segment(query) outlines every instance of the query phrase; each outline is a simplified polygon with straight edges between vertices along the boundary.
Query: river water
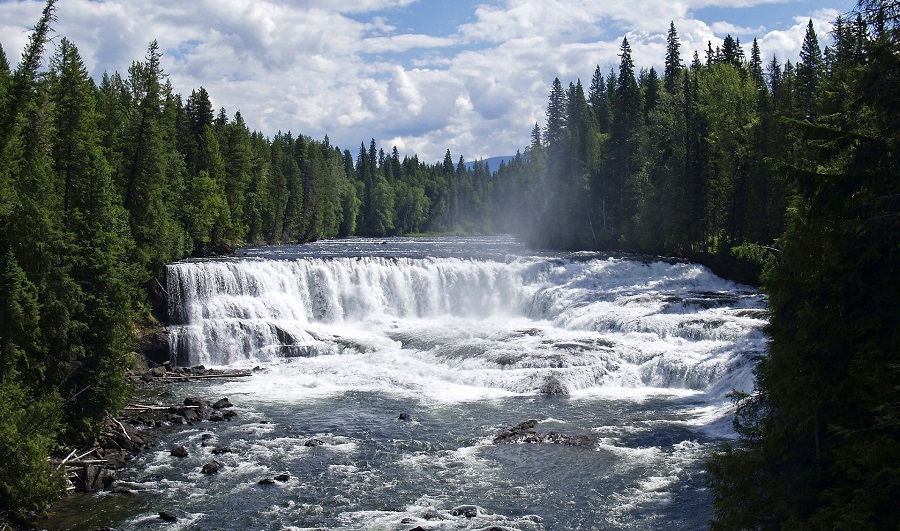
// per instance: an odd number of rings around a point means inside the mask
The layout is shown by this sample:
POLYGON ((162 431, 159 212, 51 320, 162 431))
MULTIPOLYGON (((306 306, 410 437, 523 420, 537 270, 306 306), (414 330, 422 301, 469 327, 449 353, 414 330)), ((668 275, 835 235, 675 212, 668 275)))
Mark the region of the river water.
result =
POLYGON ((253 377, 178 384, 169 389, 174 400, 190 395, 213 399, 228 397, 235 405, 236 419, 164 431, 157 447, 144 452, 122 476, 137 495, 94 494, 85 526, 110 525, 118 529, 479 529, 494 526, 526 530, 589 529, 704 529, 711 513, 702 462, 719 443, 732 437, 729 391, 752 389, 754 364, 765 352, 763 296, 752 288, 723 280, 699 265, 638 256, 530 251, 509 237, 352 240, 243 250, 234 258, 173 264, 168 270, 173 358, 181 365, 254 369, 253 377), (535 444, 494 444, 492 439, 505 429, 529 419, 538 419, 537 432, 593 437, 595 445, 535 444), (199 469, 214 458, 225 465, 216 476, 204 476, 199 469), (172 446, 185 445, 190 455, 182 460, 168 455, 172 446), (289 480, 260 486, 258 480, 288 473, 289 480), (177 515, 178 523, 164 523, 157 516, 162 509, 177 515), (477 515, 453 514, 462 505, 476 505, 477 515), (231 453, 211 455, 214 447, 230 447, 231 453))

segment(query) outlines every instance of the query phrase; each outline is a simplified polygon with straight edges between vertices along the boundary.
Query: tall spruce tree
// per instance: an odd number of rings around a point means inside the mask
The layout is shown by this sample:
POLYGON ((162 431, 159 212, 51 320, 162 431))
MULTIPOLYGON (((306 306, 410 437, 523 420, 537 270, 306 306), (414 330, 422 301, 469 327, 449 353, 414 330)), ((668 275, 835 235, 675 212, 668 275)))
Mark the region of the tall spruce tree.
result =
POLYGON ((636 211, 640 186, 641 152, 640 145, 643 120, 641 92, 635 77, 634 63, 631 54, 631 48, 627 38, 623 38, 621 46, 620 62, 614 96, 613 119, 611 131, 607 176, 605 185, 606 201, 615 239, 628 231, 636 211))
POLYGON ((812 20, 809 20, 800 53, 800 62, 796 65, 797 85, 797 92, 799 99, 799 107, 803 117, 810 120, 814 120, 816 115, 817 98, 818 90, 823 71, 823 58, 812 20))
POLYGON ((678 74, 683 67, 682 61, 680 55, 680 41, 673 21, 672 20, 667 36, 667 43, 665 59, 664 76, 664 88, 669 94, 673 94, 679 89, 681 84, 678 78, 678 74))

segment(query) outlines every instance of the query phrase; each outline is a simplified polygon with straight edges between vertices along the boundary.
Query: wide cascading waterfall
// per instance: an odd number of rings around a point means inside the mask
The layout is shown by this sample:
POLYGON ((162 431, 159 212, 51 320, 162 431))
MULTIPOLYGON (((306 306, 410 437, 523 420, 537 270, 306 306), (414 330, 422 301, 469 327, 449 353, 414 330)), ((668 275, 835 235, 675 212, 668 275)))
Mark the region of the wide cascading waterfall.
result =
MULTIPOLYGON (((457 258, 307 257, 296 259, 248 258, 173 264, 168 270, 173 358, 179 365, 215 365, 253 364, 287 358, 345 355, 340 364, 365 363, 377 375, 377 358, 358 359, 361 353, 386 351, 408 358, 410 365, 427 364, 438 388, 447 383, 514 393, 567 394, 604 386, 677 388, 726 392, 733 388, 750 389, 752 360, 763 353, 761 296, 757 293, 718 278, 699 266, 685 263, 641 262, 629 258, 564 257, 517 257, 504 260, 477 260, 457 258)), ((400 387, 427 387, 427 381, 404 381, 392 368, 400 387)))
POLYGON ((520 311, 523 285, 511 265, 454 259, 333 258, 286 261, 257 260, 181 263, 169 267, 170 315, 175 326, 171 328, 171 342, 176 361, 185 365, 203 363, 226 365, 245 360, 270 360, 273 356, 332 351, 338 343, 317 339, 310 324, 347 325, 382 319, 439 318, 443 316, 482 317, 520 311))

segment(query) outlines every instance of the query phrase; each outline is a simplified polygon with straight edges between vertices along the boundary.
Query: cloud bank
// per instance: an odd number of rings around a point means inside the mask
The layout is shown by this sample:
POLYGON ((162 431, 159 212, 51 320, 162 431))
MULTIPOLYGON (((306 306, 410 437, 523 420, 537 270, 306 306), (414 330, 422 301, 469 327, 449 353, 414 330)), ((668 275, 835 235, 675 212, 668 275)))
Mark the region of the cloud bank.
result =
MULTIPOLYGON (((201 85, 207 89, 216 108, 224 107, 231 116, 239 109, 250 127, 269 135, 288 130, 320 138, 327 134, 332 143, 355 153, 360 143, 373 138, 387 151, 395 144, 403 154, 418 154, 423 161, 441 160, 446 149, 469 160, 512 153, 528 144, 534 123, 543 123, 547 97, 554 76, 567 83, 578 78, 587 86, 597 64, 606 72, 617 67, 621 39, 628 36, 636 66, 662 68, 669 22, 674 21, 682 44, 682 57, 687 63, 695 49, 702 54, 710 40, 716 46, 728 32, 747 45, 757 36, 765 59, 796 60, 808 21, 812 18, 823 47, 839 10, 818 7, 811 11, 800 1, 792 13, 790 3, 779 5, 778 11, 789 13, 779 30, 730 20, 702 20, 693 14, 711 7, 719 9, 769 9, 772 2, 749 0, 708 0, 601 2, 587 0, 499 1, 471 4, 471 17, 451 28, 439 21, 409 27, 403 15, 414 10, 428 16, 428 4, 414 0, 229 0, 155 0, 151 2, 123 0, 60 0, 56 32, 76 43, 89 70, 97 79, 104 71, 125 73, 132 61, 143 59, 148 43, 156 38, 164 54, 162 64, 176 91, 186 96, 201 85)), ((11 63, 15 63, 44 4, 40 0, 0 2, 0 41, 11 63)))

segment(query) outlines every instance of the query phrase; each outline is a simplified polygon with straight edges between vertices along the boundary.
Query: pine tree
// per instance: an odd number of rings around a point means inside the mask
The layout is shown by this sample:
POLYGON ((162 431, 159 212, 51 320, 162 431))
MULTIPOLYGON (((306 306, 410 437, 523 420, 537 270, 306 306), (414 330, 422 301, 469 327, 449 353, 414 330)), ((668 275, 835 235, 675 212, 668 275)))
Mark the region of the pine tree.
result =
POLYGON ((797 89, 800 111, 805 118, 814 121, 816 116, 817 95, 823 69, 823 63, 822 54, 813 25, 812 20, 809 20, 800 54, 800 62, 796 65, 797 83, 797 89))
POLYGON ((609 98, 607 92, 606 81, 598 64, 595 70, 589 89, 588 100, 591 109, 593 113, 596 124, 600 133, 609 133, 610 123, 610 111, 609 98))
POLYGON ((670 94, 674 94, 680 88, 681 84, 678 75, 683 67, 680 55, 680 41, 673 21, 672 20, 667 36, 667 45, 665 58, 664 81, 664 89, 670 94))
POLYGON ((549 97, 546 115, 546 124, 543 139, 543 143, 547 150, 548 155, 551 160, 558 161, 562 156, 563 144, 565 137, 565 94, 560 81, 558 77, 554 79, 549 97))
POLYGON ((160 274, 165 264, 171 261, 174 249, 171 218, 165 199, 167 192, 166 165, 166 142, 162 120, 163 96, 161 81, 164 74, 160 65, 161 54, 157 41, 151 41, 144 63, 132 63, 126 83, 133 109, 124 128, 124 146, 121 172, 117 180, 124 195, 124 205, 129 213, 131 229, 136 246, 133 260, 144 268, 145 281, 149 282, 154 275, 160 274))
POLYGON ((6 113, 7 98, 8 92, 9 92, 12 78, 8 61, 5 52, 0 44, 0 108, 6 113))
POLYGON ((605 195, 603 200, 607 207, 614 232, 621 236, 628 231, 636 211, 640 189, 641 152, 640 148, 641 130, 643 120, 641 92, 636 79, 630 45, 626 37, 622 39, 620 63, 614 95, 613 118, 610 140, 611 144, 608 152, 607 179, 603 186, 605 195))

